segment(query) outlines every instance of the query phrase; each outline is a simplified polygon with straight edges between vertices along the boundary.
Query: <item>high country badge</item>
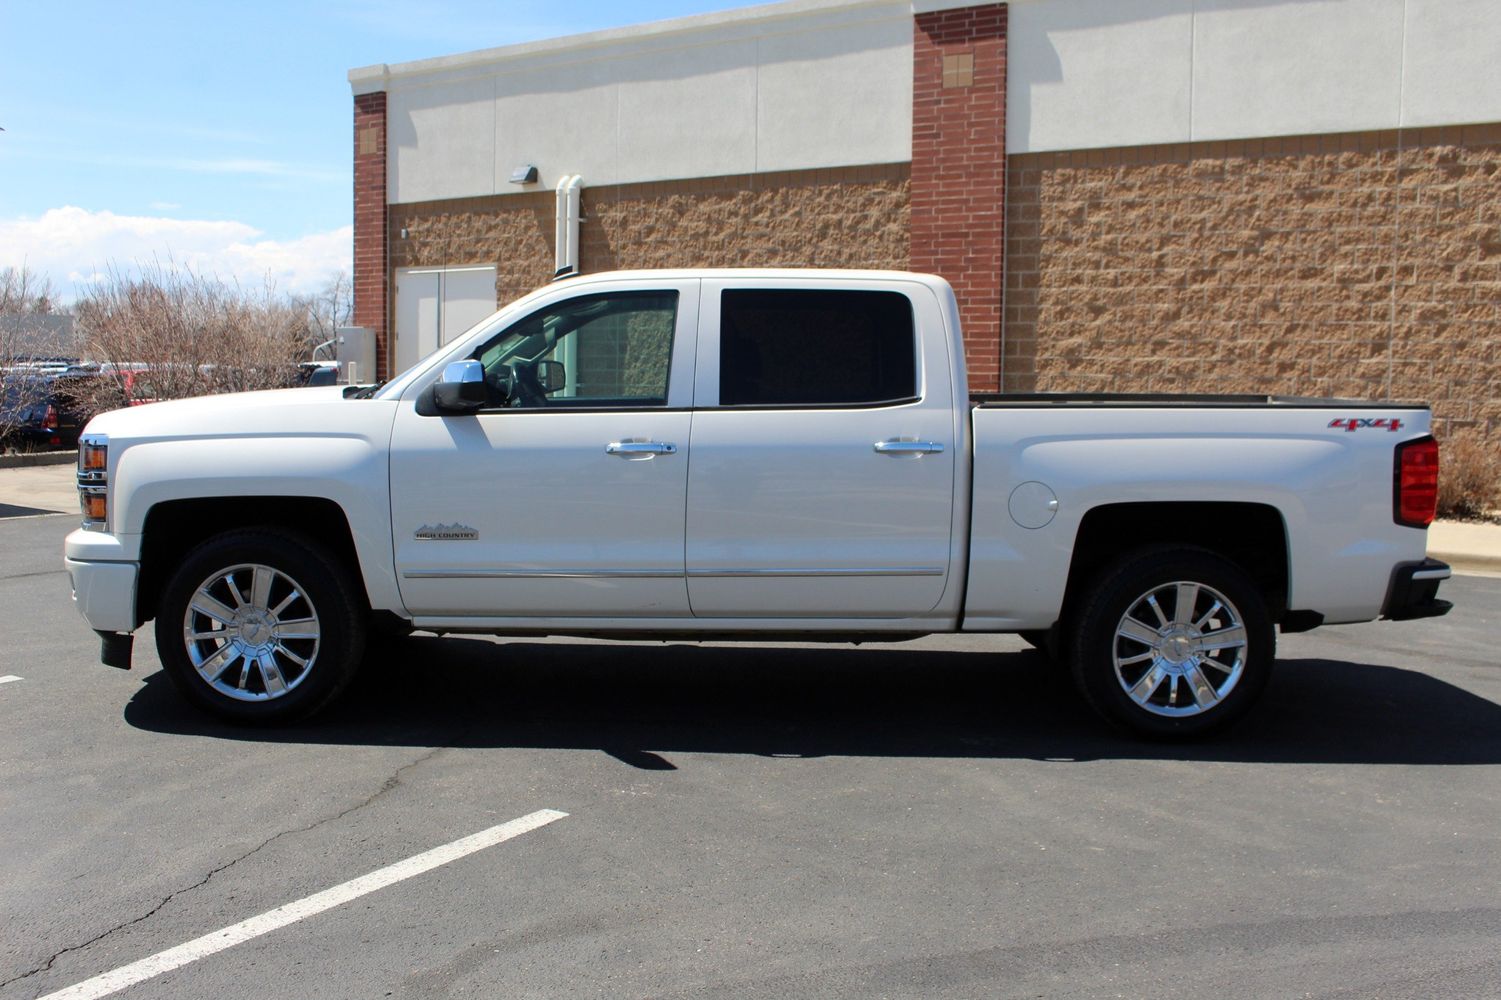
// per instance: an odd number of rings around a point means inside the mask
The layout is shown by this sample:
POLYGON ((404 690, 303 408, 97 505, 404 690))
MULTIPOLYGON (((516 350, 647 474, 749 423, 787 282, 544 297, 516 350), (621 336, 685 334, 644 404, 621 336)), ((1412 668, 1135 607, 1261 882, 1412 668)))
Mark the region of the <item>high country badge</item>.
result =
POLYGON ((456 523, 450 525, 441 523, 436 526, 424 525, 415 530, 414 537, 419 540, 477 540, 479 536, 478 531, 468 526, 456 523))

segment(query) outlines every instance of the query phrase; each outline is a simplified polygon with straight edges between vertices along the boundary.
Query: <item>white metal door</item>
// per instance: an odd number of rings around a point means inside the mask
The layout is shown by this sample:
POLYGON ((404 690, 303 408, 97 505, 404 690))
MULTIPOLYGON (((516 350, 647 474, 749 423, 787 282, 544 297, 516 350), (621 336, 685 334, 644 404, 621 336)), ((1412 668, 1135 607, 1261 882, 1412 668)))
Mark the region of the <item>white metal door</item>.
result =
POLYGON ((403 371, 438 348, 452 341, 497 310, 495 286, 497 270, 493 265, 454 268, 399 269, 396 273, 395 335, 396 371, 403 371))
POLYGON ((495 312, 497 307, 496 279, 498 270, 493 266, 446 268, 442 273, 442 321, 439 332, 438 346, 446 345, 495 312))
POLYGON ((404 371, 438 347, 441 323, 442 283, 440 271, 432 270, 399 270, 396 274, 396 326, 395 349, 396 373, 404 371))

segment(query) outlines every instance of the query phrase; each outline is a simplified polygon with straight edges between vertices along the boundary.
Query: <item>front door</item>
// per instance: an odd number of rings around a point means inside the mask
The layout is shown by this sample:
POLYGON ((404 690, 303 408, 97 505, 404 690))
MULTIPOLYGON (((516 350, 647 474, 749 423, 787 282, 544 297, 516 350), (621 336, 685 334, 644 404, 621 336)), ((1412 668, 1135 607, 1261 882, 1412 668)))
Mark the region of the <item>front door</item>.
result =
POLYGON ((484 366, 492 403, 476 415, 422 415, 411 398, 403 400, 393 431, 391 461, 393 538, 401 592, 408 611, 417 617, 675 617, 689 615, 683 565, 683 535, 698 281, 669 281, 650 291, 593 285, 589 294, 558 298, 479 343, 468 354, 484 366))

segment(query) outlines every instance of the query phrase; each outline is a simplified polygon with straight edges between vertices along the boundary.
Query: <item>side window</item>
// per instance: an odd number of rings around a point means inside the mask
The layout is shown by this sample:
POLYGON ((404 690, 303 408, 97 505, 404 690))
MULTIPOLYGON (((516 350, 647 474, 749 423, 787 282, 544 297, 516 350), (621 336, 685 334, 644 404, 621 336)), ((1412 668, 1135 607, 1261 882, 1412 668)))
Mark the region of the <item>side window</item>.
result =
POLYGON ((730 289, 722 292, 720 343, 720 404, 724 406, 787 406, 874 405, 909 400, 917 395, 914 319, 910 300, 896 291, 730 289))
POLYGON ((583 296, 545 308, 508 327, 474 354, 484 367, 491 406, 517 408, 661 406, 666 404, 678 294, 674 291, 607 293, 583 296))

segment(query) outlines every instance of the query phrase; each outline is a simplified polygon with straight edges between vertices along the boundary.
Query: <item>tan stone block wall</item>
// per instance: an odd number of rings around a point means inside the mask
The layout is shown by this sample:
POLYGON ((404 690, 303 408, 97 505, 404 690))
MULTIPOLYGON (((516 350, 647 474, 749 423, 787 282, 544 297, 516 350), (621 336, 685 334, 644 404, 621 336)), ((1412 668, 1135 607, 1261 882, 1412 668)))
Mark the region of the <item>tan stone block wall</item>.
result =
POLYGON ((509 301, 550 281, 554 270, 554 196, 551 191, 484 198, 456 199, 424 203, 392 204, 389 210, 391 265, 392 269, 492 264, 497 267, 497 302, 509 301))
MULTIPOLYGON (((908 165, 899 164, 583 188, 580 265, 585 272, 633 268, 740 266, 906 268, 908 263, 909 195, 908 165)), ((554 194, 545 192, 390 206, 392 268, 496 264, 498 302, 509 301, 550 281, 554 268, 554 194)))
POLYGON ((1442 431, 1470 424, 1501 440, 1501 125, 1013 156, 1008 171, 1004 386, 1008 391, 1254 392, 1432 402, 1442 431))

